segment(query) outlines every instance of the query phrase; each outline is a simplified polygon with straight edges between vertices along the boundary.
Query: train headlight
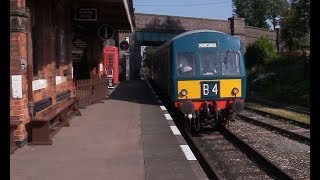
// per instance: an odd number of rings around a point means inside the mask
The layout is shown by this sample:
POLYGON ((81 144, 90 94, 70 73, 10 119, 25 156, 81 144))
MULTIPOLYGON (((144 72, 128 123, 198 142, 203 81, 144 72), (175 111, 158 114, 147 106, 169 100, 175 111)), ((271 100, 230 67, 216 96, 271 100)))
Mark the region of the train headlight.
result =
POLYGON ((186 89, 182 89, 180 93, 181 93, 181 95, 185 96, 189 93, 188 92, 186 89))
POLYGON ((237 88, 233 88, 232 90, 232 94, 235 95, 239 92, 239 89, 237 88))

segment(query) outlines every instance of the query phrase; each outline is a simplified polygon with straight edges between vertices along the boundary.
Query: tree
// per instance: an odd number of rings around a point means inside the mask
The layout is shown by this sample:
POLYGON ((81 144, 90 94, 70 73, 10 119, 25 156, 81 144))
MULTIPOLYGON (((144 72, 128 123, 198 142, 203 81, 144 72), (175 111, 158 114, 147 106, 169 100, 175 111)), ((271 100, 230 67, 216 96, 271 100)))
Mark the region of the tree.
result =
POLYGON ((275 29, 279 22, 279 20, 283 15, 285 11, 289 7, 289 3, 285 0, 233 0, 233 10, 236 15, 240 17, 245 18, 245 21, 246 25, 263 28, 269 28, 269 26, 266 20, 270 20, 273 26, 273 29, 275 29))
POLYGON ((286 0, 268 0, 268 12, 267 16, 271 23, 272 23, 274 31, 279 24, 280 19, 284 16, 286 11, 288 10, 289 6, 289 2, 286 0))
POLYGON ((306 44, 308 44, 310 40, 310 0, 294 0, 291 2, 291 6, 286 12, 284 18, 280 21, 281 29, 281 38, 288 47, 290 51, 296 49, 300 49, 301 45, 306 44))
POLYGON ((258 0, 233 0, 233 12, 239 17, 245 18, 245 24, 249 26, 251 26, 263 28, 269 28, 269 26, 266 21, 267 19, 267 13, 268 15, 267 6, 270 4, 266 1, 258 0))
POLYGON ((292 9, 294 9, 298 18, 297 17, 298 24, 296 25, 299 25, 298 28, 301 32, 307 35, 310 34, 310 0, 292 0, 292 5, 291 3, 292 9))

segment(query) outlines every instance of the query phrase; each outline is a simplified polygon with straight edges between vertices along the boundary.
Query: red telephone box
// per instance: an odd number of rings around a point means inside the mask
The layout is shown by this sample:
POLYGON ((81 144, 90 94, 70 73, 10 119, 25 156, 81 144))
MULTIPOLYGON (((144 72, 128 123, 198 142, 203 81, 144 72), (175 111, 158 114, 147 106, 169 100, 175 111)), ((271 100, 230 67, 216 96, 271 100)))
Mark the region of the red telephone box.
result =
POLYGON ((119 82, 119 61, 118 48, 113 46, 107 46, 105 47, 104 48, 104 62, 105 72, 108 78, 113 78, 113 82, 114 84, 118 84, 119 82))

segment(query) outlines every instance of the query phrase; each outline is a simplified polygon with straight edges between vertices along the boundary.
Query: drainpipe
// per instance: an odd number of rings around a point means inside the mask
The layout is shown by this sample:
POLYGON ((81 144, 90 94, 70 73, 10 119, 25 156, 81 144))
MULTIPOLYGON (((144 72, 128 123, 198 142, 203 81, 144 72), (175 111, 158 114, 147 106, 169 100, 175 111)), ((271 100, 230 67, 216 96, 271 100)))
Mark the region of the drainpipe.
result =
POLYGON ((27 27, 27 70, 28 88, 28 100, 29 116, 32 117, 34 116, 34 110, 33 93, 32 83, 33 79, 33 55, 32 36, 32 23, 31 18, 32 18, 28 7, 27 9, 28 18, 27 27))

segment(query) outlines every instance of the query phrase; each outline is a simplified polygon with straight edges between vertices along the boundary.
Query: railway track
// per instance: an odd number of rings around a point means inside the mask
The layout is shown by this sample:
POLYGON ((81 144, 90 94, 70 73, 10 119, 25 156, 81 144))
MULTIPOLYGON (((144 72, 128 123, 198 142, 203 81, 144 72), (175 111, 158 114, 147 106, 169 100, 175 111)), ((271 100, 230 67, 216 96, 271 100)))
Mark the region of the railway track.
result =
POLYGON ((255 150, 255 148, 248 144, 235 134, 226 128, 221 127, 213 129, 214 128, 210 127, 205 129, 203 133, 195 135, 185 132, 187 137, 189 145, 192 149, 200 163, 204 167, 205 171, 210 179, 281 179, 295 179, 290 175, 288 174, 275 164, 269 160, 262 154, 255 150))
POLYGON ((251 96, 247 96, 246 101, 259 103, 267 105, 272 107, 276 107, 281 108, 294 112, 310 115, 310 108, 299 106, 297 105, 293 105, 277 101, 265 98, 251 96))
MULTIPOLYGON (((249 131, 242 129, 237 126, 232 125, 228 128, 220 127, 214 128, 210 127, 204 127, 200 134, 191 134, 185 131, 184 130, 182 123, 176 116, 172 116, 180 131, 188 143, 208 177, 210 179, 291 179, 301 179, 309 177, 308 169, 299 171, 299 167, 307 166, 308 162, 303 162, 299 164, 299 156, 293 155, 289 153, 279 151, 274 153, 274 157, 263 150, 264 144, 260 145, 255 140, 256 135, 249 131), (285 156, 292 156, 298 158, 293 160, 287 160, 291 158, 285 156), (237 131, 245 132, 245 136, 237 131), (287 163, 285 164, 281 163, 281 159, 287 163), (293 167, 295 163, 298 167, 293 167), (254 136, 253 140, 249 138, 254 136)), ((291 138, 286 133, 285 135, 280 133, 277 138, 273 139, 273 134, 277 134, 274 129, 267 129, 263 127, 264 131, 258 130, 253 130, 253 132, 260 133, 261 137, 271 137, 270 141, 275 142, 279 141, 279 146, 275 150, 288 146, 285 144, 281 145, 282 141, 287 141, 286 136, 297 141, 295 138, 291 138)), ((244 121, 251 130, 253 125, 244 121)), ((171 114, 173 109, 167 108, 171 114)), ((306 144, 305 140, 297 140, 306 144)), ((289 124, 283 123, 287 125, 294 126, 289 124)))
MULTIPOLYGON (((261 153, 269 160, 282 169, 282 170, 296 179, 306 179, 310 178, 310 145, 308 145, 304 142, 302 143, 293 138, 278 132, 276 130, 258 126, 248 122, 240 120, 235 120, 237 121, 232 122, 228 128, 242 140, 251 145, 257 151, 261 153)), ((258 120, 261 117, 257 117, 258 120)))
MULTIPOLYGON (((207 127, 204 127, 200 134, 191 134, 183 129, 183 123, 179 120, 177 116, 172 116, 181 133, 189 145, 209 179, 260 179, 295 179, 290 175, 288 174, 275 164, 266 158, 263 154, 256 151, 254 147, 244 141, 237 135, 232 132, 227 128, 221 127, 212 128, 211 126, 207 127)), ((170 114, 174 114, 172 108, 167 108, 170 114)))
POLYGON ((250 123, 267 129, 271 131, 275 131, 291 139, 310 146, 310 128, 308 125, 302 124, 298 124, 300 123, 284 120, 283 119, 283 118, 279 119, 275 119, 258 115, 252 112, 248 111, 244 111, 236 116, 242 120, 250 123))
POLYGON ((264 116, 268 116, 274 119, 280 119, 285 121, 296 126, 302 127, 303 128, 310 129, 310 124, 307 124, 293 119, 282 116, 281 116, 271 113, 264 111, 254 108, 246 106, 245 109, 248 111, 254 112, 258 114, 260 114, 264 116))

